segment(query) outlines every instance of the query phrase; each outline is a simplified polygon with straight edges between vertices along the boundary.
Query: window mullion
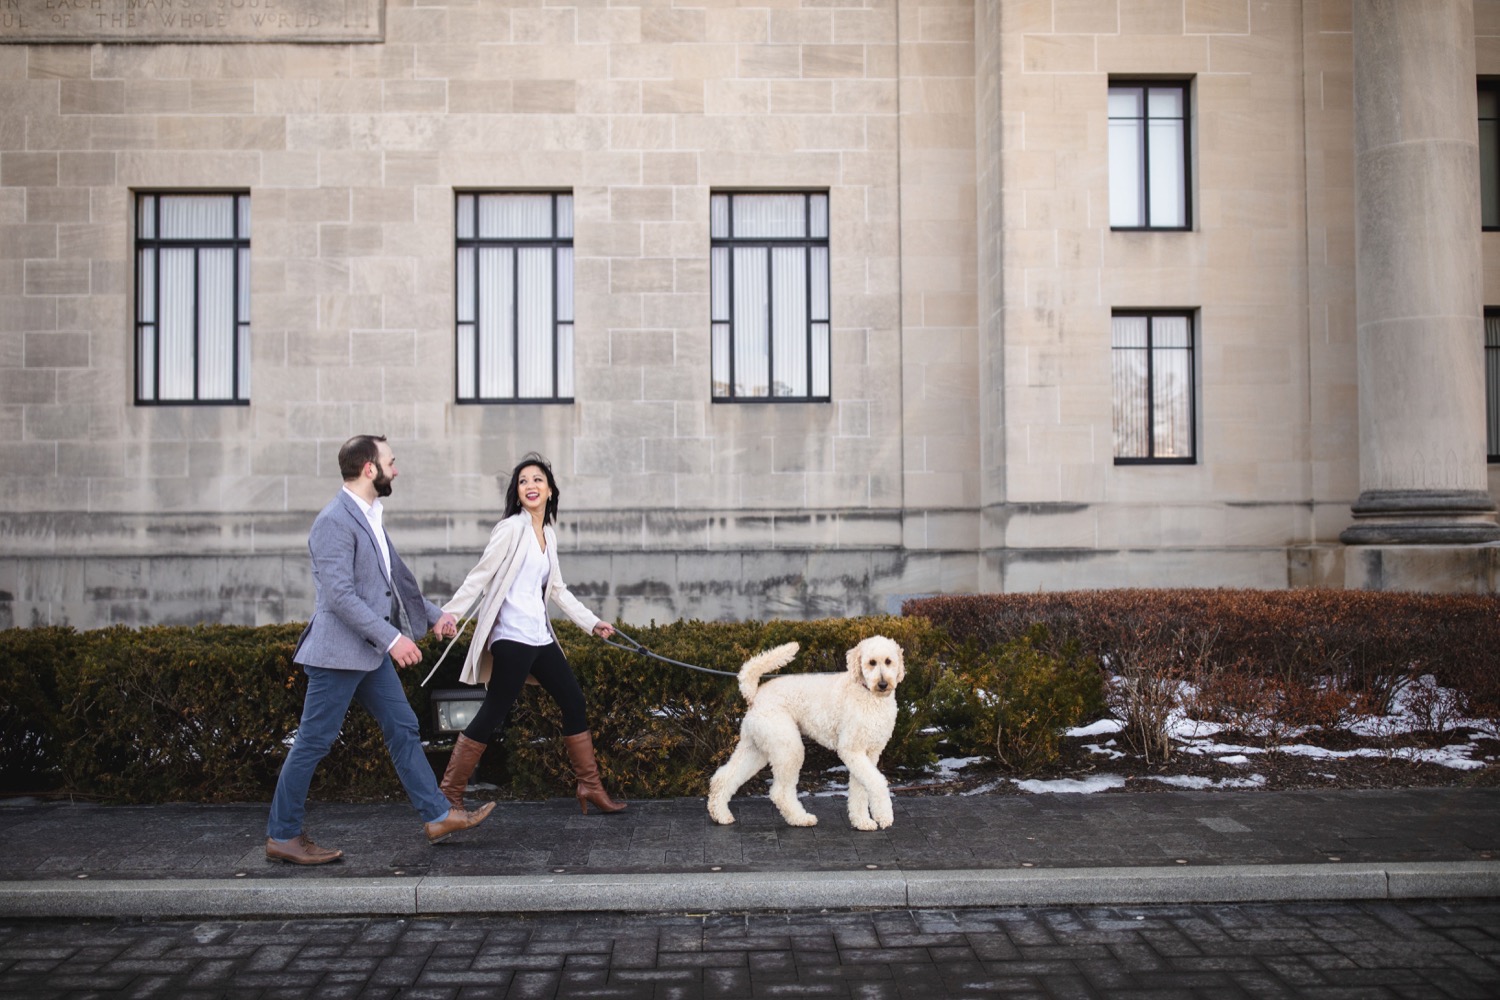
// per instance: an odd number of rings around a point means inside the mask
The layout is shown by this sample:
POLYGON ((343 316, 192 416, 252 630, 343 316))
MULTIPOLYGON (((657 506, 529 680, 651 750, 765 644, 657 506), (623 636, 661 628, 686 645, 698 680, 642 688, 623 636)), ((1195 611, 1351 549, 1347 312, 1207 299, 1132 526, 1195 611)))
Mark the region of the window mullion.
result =
POLYGON ((1151 229, 1154 224, 1151 205, 1152 177, 1151 152, 1151 88, 1142 86, 1142 97, 1141 145, 1142 153, 1141 176, 1142 187, 1143 225, 1151 229))
MULTIPOLYGON (((805 381, 803 396, 811 398, 813 394, 814 357, 813 344, 814 306, 812 291, 812 246, 810 242, 803 250, 804 272, 804 325, 803 336, 806 358, 804 377, 805 381)), ((807 233, 811 233, 810 206, 807 233)), ((807 198, 809 207, 811 199, 807 198)))
POLYGON ((1154 379, 1154 316, 1149 316, 1146 321, 1146 405, 1147 423, 1146 429, 1147 459, 1156 458, 1155 447, 1155 437, 1157 417, 1155 402, 1154 379))
MULTIPOLYGON (((480 309, 481 298, 480 283, 483 274, 481 246, 476 242, 473 248, 472 259, 473 283, 471 291, 471 315, 474 328, 473 341, 473 398, 476 402, 484 400, 481 363, 483 358, 482 341, 483 324, 480 309)), ((475 207, 474 233, 478 235, 478 196, 475 200, 475 207)))
MULTIPOLYGON (((729 376, 728 395, 731 399, 737 397, 736 365, 736 286, 735 280, 736 270, 734 247, 731 241, 727 248, 728 290, 728 315, 726 319, 728 327, 727 347, 728 353, 728 370, 729 376)), ((731 236, 733 231, 733 204, 731 199, 728 211, 731 236)))
POLYGON ((192 331, 192 399, 196 402, 201 401, 199 386, 202 347, 200 322, 201 298, 201 247, 194 247, 192 251, 191 300, 190 326, 192 331))
POLYGON ((775 299, 773 253, 772 247, 768 245, 764 247, 766 300, 766 321, 767 388, 766 399, 775 399, 775 391, 775 299))

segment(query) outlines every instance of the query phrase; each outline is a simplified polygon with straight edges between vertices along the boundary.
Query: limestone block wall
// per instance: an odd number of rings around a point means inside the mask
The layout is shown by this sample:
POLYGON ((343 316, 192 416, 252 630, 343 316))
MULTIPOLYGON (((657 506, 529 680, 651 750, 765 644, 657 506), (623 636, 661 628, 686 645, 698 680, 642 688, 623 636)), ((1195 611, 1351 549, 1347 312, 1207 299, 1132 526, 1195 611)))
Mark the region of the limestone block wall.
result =
POLYGON ((497 475, 532 448, 550 456, 562 482, 566 575, 602 614, 633 619, 883 611, 899 594, 975 587, 977 482, 972 4, 933 0, 674 4, 389 1, 378 44, 0 45, 0 623, 294 619, 310 609, 305 527, 337 488, 336 448, 357 431, 388 434, 401 466, 389 520, 396 541, 439 597, 463 576, 499 510, 497 475), (709 368, 709 195, 716 190, 827 190, 831 208, 832 402, 753 405, 711 403, 709 368), (454 402, 454 194, 465 190, 563 190, 575 196, 576 401, 557 405, 464 405, 454 402), (251 401, 248 406, 138 407, 133 396, 133 192, 209 189, 251 193, 251 401))
MULTIPOLYGON (((574 590, 603 615, 629 620, 834 615, 893 610, 905 594, 1130 585, 1344 585, 1344 550, 1337 542, 1359 488, 1354 299, 1353 87, 1349 0, 610 0, 388 0, 378 41, 95 44, 0 44, 0 624, 296 620, 312 607, 305 530, 337 486, 336 449, 353 432, 387 433, 401 465, 388 524, 431 595, 445 597, 474 560, 499 509, 500 476, 526 450, 547 453, 562 480, 564 571, 574 590), (831 402, 733 406, 710 400, 709 197, 716 190, 827 191, 831 209, 831 402), (575 401, 551 406, 455 403, 455 194, 474 191, 569 191, 575 205, 575 401), (134 192, 232 189, 251 195, 251 400, 249 406, 136 406, 132 385, 134 192), (1197 322, 1197 463, 1188 466, 1114 464, 1109 349, 1115 308, 1192 308, 1197 322), (1106 91, 1111 76, 1192 79, 1192 232, 1116 232, 1109 229, 1106 91)), ((1478 73, 1500 76, 1500 0, 1473 0, 1478 73)), ((1486 303, 1500 306, 1500 243, 1484 235, 1486 303)))
MULTIPOLYGON (((1347 4, 1187 2, 1178 4, 1000 4, 998 22, 1000 137, 1001 292, 999 296, 1003 488, 986 497, 986 521, 996 525, 996 542, 986 547, 987 573, 1006 589, 1140 584, 1277 586, 1313 582, 1290 553, 1334 538, 1357 488, 1357 416, 1352 389, 1352 285, 1347 4), (1197 461, 1190 465, 1115 465, 1111 405, 1111 314, 1123 308, 1187 308, 1197 319, 1197 461), (1191 232, 1111 231, 1108 210, 1106 90, 1112 77, 1191 80, 1191 232)), ((997 84, 981 75, 980 92, 997 84)))

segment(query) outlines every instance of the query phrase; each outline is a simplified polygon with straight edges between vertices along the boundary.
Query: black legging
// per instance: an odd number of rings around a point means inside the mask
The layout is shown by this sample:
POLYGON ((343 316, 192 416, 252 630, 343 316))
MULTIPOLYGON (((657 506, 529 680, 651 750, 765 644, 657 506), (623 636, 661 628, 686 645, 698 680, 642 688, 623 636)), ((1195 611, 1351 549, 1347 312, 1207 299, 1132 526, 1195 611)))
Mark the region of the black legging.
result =
POLYGON ((573 735, 587 730, 585 697, 558 644, 554 642, 545 646, 534 646, 510 640, 498 640, 489 647, 494 664, 483 704, 463 733, 468 739, 487 744, 505 720, 529 675, 535 676, 539 683, 557 703, 562 712, 564 736, 573 735))

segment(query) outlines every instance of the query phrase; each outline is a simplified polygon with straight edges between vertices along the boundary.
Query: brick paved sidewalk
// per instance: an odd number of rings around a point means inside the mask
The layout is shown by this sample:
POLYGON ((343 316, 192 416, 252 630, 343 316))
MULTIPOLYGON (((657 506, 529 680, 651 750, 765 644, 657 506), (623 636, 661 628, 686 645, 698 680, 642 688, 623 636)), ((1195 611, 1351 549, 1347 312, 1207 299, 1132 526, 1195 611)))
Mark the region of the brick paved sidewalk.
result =
POLYGON ((483 998, 774 998, 806 996, 868 1000, 953 1000, 999 996, 1040 1000, 1087 997, 1319 1000, 1414 997, 1491 998, 1500 995, 1500 903, 1485 900, 1461 902, 1247 904, 1103 908, 1036 908, 685 916, 615 915, 472 916, 424 920, 392 918, 275 921, 0 923, 0 995, 52 1000, 114 996, 184 998, 276 997, 280 1000, 479 1000, 483 998))

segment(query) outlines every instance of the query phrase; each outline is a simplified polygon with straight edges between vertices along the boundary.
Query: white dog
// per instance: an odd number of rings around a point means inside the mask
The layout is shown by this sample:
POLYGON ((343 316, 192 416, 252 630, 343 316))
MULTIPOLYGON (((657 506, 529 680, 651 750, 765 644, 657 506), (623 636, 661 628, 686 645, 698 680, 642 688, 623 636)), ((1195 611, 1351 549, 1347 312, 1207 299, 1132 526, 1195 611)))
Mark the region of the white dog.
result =
POLYGON ((814 673, 775 678, 757 688, 760 677, 791 662, 800 647, 793 641, 757 655, 744 664, 738 674, 741 693, 750 705, 742 721, 740 741, 730 758, 711 778, 707 811, 717 824, 734 823, 728 804, 734 793, 769 762, 773 775, 769 796, 789 825, 814 826, 818 820, 798 802, 796 787, 804 756, 803 735, 836 752, 849 771, 848 813, 851 824, 860 831, 890 828, 894 815, 887 783, 876 763, 891 735, 897 715, 895 688, 904 676, 903 652, 897 643, 883 635, 866 638, 846 653, 846 673, 814 673))

